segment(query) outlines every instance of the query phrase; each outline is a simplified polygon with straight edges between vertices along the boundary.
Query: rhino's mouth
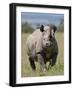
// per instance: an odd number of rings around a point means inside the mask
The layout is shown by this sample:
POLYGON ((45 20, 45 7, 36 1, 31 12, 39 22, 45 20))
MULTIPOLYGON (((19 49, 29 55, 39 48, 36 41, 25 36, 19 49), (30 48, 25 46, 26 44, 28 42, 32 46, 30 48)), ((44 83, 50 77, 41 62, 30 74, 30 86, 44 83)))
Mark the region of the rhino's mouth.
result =
POLYGON ((52 46, 49 45, 45 45, 47 46, 43 47, 43 50, 46 50, 52 46))
POLYGON ((43 46, 44 49, 50 48, 53 44, 52 41, 50 44, 46 44, 44 48, 43 46))

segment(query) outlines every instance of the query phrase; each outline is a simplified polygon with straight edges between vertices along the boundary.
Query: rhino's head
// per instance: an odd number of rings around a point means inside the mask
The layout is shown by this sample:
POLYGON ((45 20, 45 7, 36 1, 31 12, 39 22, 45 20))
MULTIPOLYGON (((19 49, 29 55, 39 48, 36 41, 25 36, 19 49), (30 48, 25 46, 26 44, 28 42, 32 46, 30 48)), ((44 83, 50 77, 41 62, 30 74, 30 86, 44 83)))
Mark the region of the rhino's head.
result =
POLYGON ((42 37, 43 35, 42 40, 42 44, 43 48, 50 47, 51 46, 53 42, 52 41, 53 38, 55 38, 55 33, 56 29, 57 29, 55 25, 51 25, 43 27, 45 26, 41 25, 40 31, 42 32, 42 37))

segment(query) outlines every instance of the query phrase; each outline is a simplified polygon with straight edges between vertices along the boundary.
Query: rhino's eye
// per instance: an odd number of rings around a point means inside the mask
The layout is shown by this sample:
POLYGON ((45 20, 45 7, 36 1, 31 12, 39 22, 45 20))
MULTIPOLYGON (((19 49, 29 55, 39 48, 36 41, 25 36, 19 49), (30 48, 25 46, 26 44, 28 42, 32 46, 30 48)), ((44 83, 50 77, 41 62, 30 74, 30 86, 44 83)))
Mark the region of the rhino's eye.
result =
POLYGON ((50 35, 49 37, 51 40, 52 36, 52 35, 50 35))
POLYGON ((52 36, 50 34, 49 38, 50 42, 52 40, 52 36))
POLYGON ((46 38, 42 39, 45 40, 45 39, 46 38))

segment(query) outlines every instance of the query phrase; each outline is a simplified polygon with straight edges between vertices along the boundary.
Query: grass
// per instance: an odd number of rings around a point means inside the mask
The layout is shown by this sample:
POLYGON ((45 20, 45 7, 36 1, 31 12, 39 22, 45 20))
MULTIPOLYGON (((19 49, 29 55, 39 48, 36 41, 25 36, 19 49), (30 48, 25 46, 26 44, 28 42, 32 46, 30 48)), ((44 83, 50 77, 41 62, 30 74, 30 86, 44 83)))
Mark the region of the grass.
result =
MULTIPOLYGON (((37 71, 33 72, 30 66, 27 54, 26 45, 26 41, 27 37, 31 34, 22 33, 21 38, 21 76, 24 77, 30 77, 34 76, 32 77, 37 76, 53 76, 57 75, 55 76, 60 75, 64 75, 64 33, 62 32, 57 32, 55 36, 56 36, 57 41, 59 50, 59 52, 57 60, 56 65, 51 68, 44 73, 40 72, 39 62, 38 64, 38 62, 34 63, 36 64, 36 70, 37 71)), ((48 66, 48 63, 47 64, 48 66)))

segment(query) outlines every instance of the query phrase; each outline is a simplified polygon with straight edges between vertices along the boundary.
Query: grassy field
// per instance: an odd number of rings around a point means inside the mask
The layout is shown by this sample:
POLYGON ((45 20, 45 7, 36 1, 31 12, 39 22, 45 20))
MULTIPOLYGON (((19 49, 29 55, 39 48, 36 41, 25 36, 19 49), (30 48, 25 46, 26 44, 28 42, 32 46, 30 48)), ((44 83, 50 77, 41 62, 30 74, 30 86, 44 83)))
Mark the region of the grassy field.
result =
POLYGON ((40 70, 38 62, 36 62, 36 70, 37 71, 33 72, 30 66, 27 54, 26 45, 26 41, 27 37, 31 34, 28 34, 22 33, 21 38, 21 75, 22 77, 26 77, 39 76, 51 76, 60 75, 64 75, 64 33, 62 32, 57 32, 55 36, 56 36, 57 41, 59 50, 59 52, 57 60, 56 65, 52 67, 52 68, 48 70, 44 73, 41 73, 40 70))

